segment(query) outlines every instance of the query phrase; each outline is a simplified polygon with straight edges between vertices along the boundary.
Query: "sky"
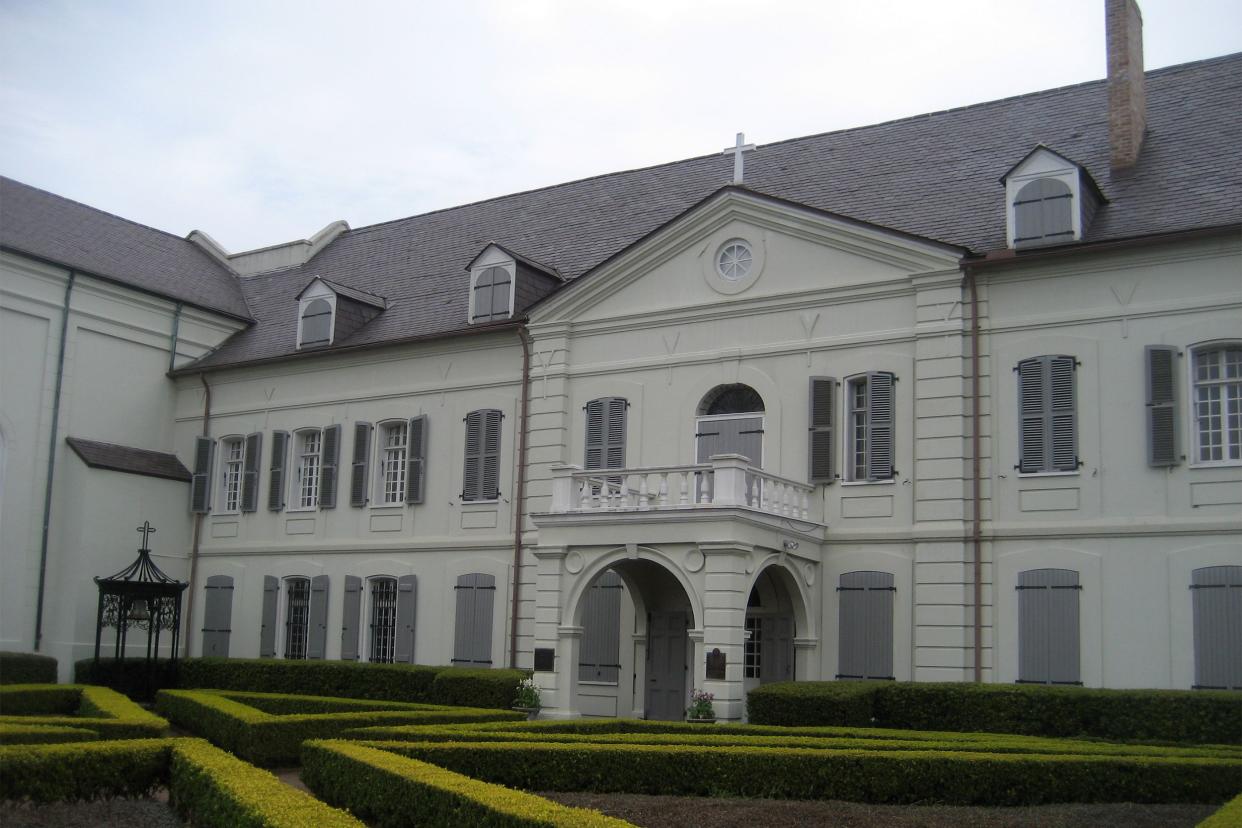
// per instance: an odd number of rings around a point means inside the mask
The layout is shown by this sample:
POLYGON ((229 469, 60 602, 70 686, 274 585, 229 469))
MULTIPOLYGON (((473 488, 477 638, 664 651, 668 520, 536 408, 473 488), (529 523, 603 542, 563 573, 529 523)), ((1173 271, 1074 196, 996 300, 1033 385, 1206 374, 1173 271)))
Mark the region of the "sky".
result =
MULTIPOLYGON (((853 0, 657 0, 457 0, 389 2, 117 0, 0 0, 0 173, 179 236, 200 228, 233 252, 305 238, 338 218, 358 227, 574 179, 719 152, 741 131, 758 145, 1103 78, 1105 73, 1104 0, 853 0)), ((1242 51, 1242 4, 1236 0, 1142 0, 1147 69, 1242 51)))

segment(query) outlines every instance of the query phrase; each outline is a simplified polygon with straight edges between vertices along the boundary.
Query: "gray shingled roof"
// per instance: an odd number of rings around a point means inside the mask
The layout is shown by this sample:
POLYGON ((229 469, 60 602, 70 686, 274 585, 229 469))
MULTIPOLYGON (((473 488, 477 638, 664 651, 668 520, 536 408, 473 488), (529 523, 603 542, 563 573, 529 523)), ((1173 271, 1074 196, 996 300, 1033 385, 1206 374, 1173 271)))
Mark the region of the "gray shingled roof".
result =
POLYGON ((172 454, 71 437, 67 437, 66 441, 76 454, 90 467, 186 482, 191 481, 192 475, 176 456, 172 454))
POLYGON ((110 214, 4 177, 0 177, 0 247, 62 265, 151 293, 244 319, 251 318, 237 277, 188 240, 110 214))

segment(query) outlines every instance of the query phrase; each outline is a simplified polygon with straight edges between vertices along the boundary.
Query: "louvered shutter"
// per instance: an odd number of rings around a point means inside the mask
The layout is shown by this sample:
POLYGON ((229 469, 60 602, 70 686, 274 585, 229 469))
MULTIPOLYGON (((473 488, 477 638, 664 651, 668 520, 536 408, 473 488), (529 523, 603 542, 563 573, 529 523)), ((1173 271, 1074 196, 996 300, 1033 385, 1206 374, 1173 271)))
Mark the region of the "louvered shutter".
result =
POLYGON ((344 576, 342 627, 340 659, 345 660, 357 661, 359 657, 359 626, 362 592, 362 579, 356 576, 344 576))
POLYGON ((586 407, 586 442, 584 454, 584 465, 586 469, 617 469, 625 467, 627 402, 624 398, 610 397, 590 401, 586 407))
POLYGON ((1048 357, 1049 375, 1049 431, 1051 435, 1050 451, 1053 469, 1057 471, 1073 471, 1078 469, 1075 385, 1075 359, 1068 356, 1048 357))
POLYGON ((1019 683, 1080 684, 1079 577, 1077 571, 1062 569, 1037 569, 1021 572, 1018 576, 1019 612, 1019 683))
POLYGON ((196 436, 194 456, 194 467, 191 484, 191 513, 203 514, 210 511, 211 479, 212 462, 214 453, 215 441, 209 438, 196 436))
POLYGON ((893 679, 893 640, 894 576, 890 573, 874 571, 858 571, 841 574, 839 582, 839 646, 837 679, 893 679))
POLYGON ((395 654, 394 659, 396 663, 413 663, 414 659, 416 604, 416 575, 403 575, 397 579, 397 597, 395 627, 395 654))
POLYGON ((456 609, 453 664, 468 666, 488 666, 492 664, 491 653, 493 606, 495 595, 495 580, 493 576, 479 573, 472 573, 459 576, 455 588, 456 609))
POLYGON ((833 445, 834 435, 836 379, 829 377, 811 377, 810 381, 809 404, 809 468, 808 481, 812 484, 829 484, 835 480, 835 454, 833 445))
POLYGON ((353 457, 351 475, 351 505, 357 507, 365 507, 368 501, 369 479, 370 441, 373 426, 367 422, 356 422, 354 428, 353 457))
POLYGON ((429 419, 425 414, 409 420, 407 439, 407 457, 406 500, 407 504, 419 504, 424 503, 426 479, 426 461, 429 419))
POLYGON ((261 467, 262 434, 257 432, 249 435, 245 438, 245 453, 243 471, 241 507, 241 512, 255 512, 257 508, 259 481, 259 471, 261 467))
POLYGON ((482 451, 484 423, 484 412, 477 411, 468 413, 466 420, 465 453, 462 499, 466 501, 475 501, 483 499, 481 492, 482 451))
POLYGON ((487 410, 484 416, 483 452, 481 474, 481 499, 490 500, 499 498, 499 481, 501 430, 502 413, 497 410, 487 410))
POLYGON ((886 372, 869 372, 867 376, 867 481, 892 479, 894 473, 894 375, 886 372))
POLYGON ((610 569, 599 576, 583 597, 582 620, 583 633, 581 642, 579 664, 579 681, 617 683, 619 679, 620 614, 622 583, 619 575, 610 569))
POLYGON ((1176 374, 1177 348, 1157 345, 1145 347, 1145 363, 1148 465, 1155 467, 1178 465, 1177 439, 1176 374))
POLYGON ((306 659, 324 659, 326 651, 328 603, 329 595, 329 575, 316 575, 311 580, 311 588, 308 616, 308 634, 306 659))
POLYGON ((1195 671, 1194 687, 1202 689, 1242 689, 1242 566, 1222 565, 1195 569, 1192 574, 1193 639, 1195 671))
POLYGON ((1078 468, 1076 406, 1076 364, 1073 356, 1041 356, 1023 360, 1018 366, 1020 431, 1019 470, 1024 473, 1059 471, 1073 471, 1078 468))
POLYGON ((1025 185, 1017 194, 1014 202, 1015 236, 1014 242, 1016 246, 1031 242, 1067 240, 1073 236, 1072 195, 1068 185, 1055 179, 1038 179, 1025 185))
POLYGON ((229 654, 229 643, 231 631, 231 613, 234 585, 232 576, 215 575, 207 578, 205 586, 204 614, 201 656, 206 657, 228 658, 229 654))
POLYGON ((1024 473, 1046 471, 1048 461, 1046 447, 1047 437, 1046 386, 1045 375, 1046 357, 1037 357, 1021 361, 1018 366, 1020 430, 1019 449, 1019 470, 1024 473))
POLYGON ((275 656, 277 598, 279 587, 279 579, 273 576, 264 576, 264 582, 261 621, 260 646, 260 657, 270 658, 275 656))
POLYGON ((340 448, 342 428, 341 424, 337 424, 324 428, 321 458, 321 476, 319 494, 319 508, 335 508, 337 499, 338 479, 338 471, 340 459, 340 448))
POLYGON ((285 472, 289 440, 289 433, 285 431, 274 431, 272 435, 272 453, 269 469, 268 509, 272 511, 281 511, 285 506, 285 472))

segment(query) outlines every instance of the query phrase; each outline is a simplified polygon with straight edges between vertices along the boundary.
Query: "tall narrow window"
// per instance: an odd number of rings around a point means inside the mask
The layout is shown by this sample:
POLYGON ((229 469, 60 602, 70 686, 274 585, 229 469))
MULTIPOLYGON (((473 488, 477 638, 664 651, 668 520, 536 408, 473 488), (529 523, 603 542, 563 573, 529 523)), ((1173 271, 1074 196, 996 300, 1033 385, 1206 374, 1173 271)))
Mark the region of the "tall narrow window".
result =
POLYGON ((381 503, 385 505, 403 505, 406 501, 408 426, 406 420, 380 425, 379 463, 381 503))
POLYGON ((466 418, 465 460, 462 501, 480 501, 495 500, 499 498, 500 447, 502 414, 499 410, 490 409, 470 412, 466 418))
POLYGON ((619 681, 620 662, 620 611, 623 586, 620 576, 613 570, 608 570, 597 577, 583 597, 582 620, 583 633, 581 641, 579 660, 579 681, 615 684, 619 681))
POLYGON ((745 620, 744 663, 744 678, 761 678, 762 652, 763 618, 756 616, 748 616, 745 620))
POLYGON ((1021 361, 1017 366, 1019 406, 1019 471, 1023 473, 1062 472, 1077 471, 1078 465, 1076 415, 1076 362, 1073 356, 1040 356, 1021 361))
POLYGON ((455 636, 452 664, 469 666, 488 667, 493 663, 491 654, 493 615, 496 589, 494 576, 480 573, 472 573, 459 576, 455 588, 456 601, 455 636))
POLYGON ((876 481, 889 480, 894 477, 893 459, 894 453, 894 375, 886 372, 872 372, 847 380, 847 477, 854 481, 876 481))
POLYGON ((895 587, 892 573, 873 571, 857 571, 841 574, 837 590, 839 598, 839 624, 838 679, 893 679, 893 618, 895 587))
POLYGON ((317 429, 298 432, 296 443, 296 502, 298 508, 307 509, 315 508, 319 501, 322 433, 317 429))
POLYGON ((333 306, 327 299, 317 298, 306 303, 301 310, 299 333, 299 347, 303 347, 330 344, 332 337, 333 306))
POLYGON ((1195 425, 1196 461, 1200 463, 1226 462, 1242 460, 1242 345, 1230 344, 1196 349, 1193 353, 1193 421, 1195 425))
POLYGON ((286 624, 284 654, 285 659, 306 659, 309 625, 310 579, 302 577, 286 578, 287 601, 286 606, 286 624))
POLYGON ((1080 685, 1079 576, 1078 571, 1062 569, 1037 569, 1020 572, 1018 576, 1019 614, 1019 683, 1065 684, 1080 685))
POLYGON ((511 311, 512 276, 507 267, 496 266, 487 268, 475 276, 472 292, 471 305, 471 321, 475 322, 509 318, 511 311))
POLYGON ((1193 637, 1195 673, 1194 688, 1199 689, 1242 689, 1242 582, 1242 565, 1220 565, 1200 568, 1192 572, 1193 637))
POLYGON ((244 440, 241 436, 223 439, 221 446, 221 491, 220 504, 223 512, 239 512, 241 507, 244 454, 244 440))
POLYGON ((369 657, 370 662, 389 663, 394 661, 395 654, 397 603, 397 579, 388 577, 371 578, 370 642, 369 657))

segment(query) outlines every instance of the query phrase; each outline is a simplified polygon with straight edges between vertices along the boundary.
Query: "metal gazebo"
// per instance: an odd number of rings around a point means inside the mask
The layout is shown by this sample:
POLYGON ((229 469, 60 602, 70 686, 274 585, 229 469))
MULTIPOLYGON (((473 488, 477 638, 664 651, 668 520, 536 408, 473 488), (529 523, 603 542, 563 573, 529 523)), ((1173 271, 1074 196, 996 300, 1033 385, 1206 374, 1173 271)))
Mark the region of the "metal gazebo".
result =
POLYGON ((146 659, 149 665, 158 655, 161 631, 168 631, 171 638, 171 659, 177 660, 178 651, 182 593, 190 585, 167 576, 151 559, 148 538, 156 530, 146 522, 136 530, 144 536, 136 560, 126 568, 106 578, 94 578, 99 590, 94 661, 99 662, 103 627, 116 627, 114 656, 118 662, 124 660, 129 629, 132 625, 146 632, 146 659))

